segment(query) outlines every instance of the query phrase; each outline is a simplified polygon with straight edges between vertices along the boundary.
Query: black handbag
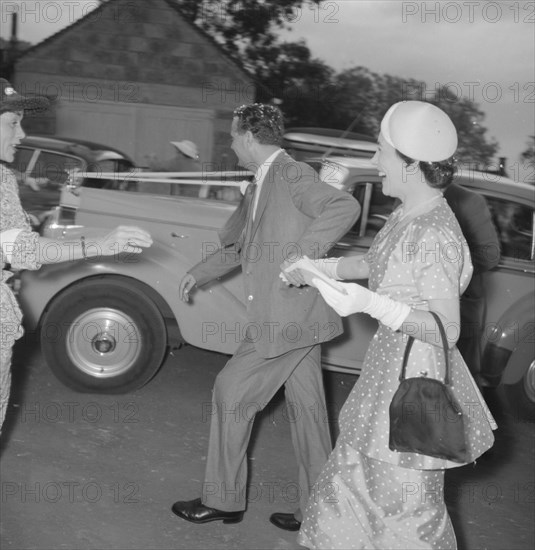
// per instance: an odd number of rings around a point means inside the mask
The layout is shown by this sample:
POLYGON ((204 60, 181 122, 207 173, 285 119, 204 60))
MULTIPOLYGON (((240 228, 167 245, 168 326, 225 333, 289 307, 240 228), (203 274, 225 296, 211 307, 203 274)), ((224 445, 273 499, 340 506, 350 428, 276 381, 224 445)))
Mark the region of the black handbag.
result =
POLYGON ((414 337, 409 337, 404 355, 399 387, 394 395, 389 409, 390 419, 389 448, 394 451, 416 453, 460 463, 469 462, 465 436, 463 413, 451 391, 450 382, 450 369, 446 335, 442 323, 437 315, 431 311, 438 325, 445 357, 445 383, 435 379, 427 378, 425 374, 419 377, 405 378, 408 357, 414 341, 414 337))

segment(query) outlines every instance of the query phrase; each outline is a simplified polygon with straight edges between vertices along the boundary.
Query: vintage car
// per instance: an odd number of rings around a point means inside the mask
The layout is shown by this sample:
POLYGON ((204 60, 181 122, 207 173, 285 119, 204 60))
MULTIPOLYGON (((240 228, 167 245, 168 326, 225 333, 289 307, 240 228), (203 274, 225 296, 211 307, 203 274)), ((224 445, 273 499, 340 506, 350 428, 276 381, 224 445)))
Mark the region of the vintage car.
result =
MULTIPOLYGON (((25 137, 17 149, 14 161, 10 165, 15 171, 18 179, 21 202, 25 210, 30 216, 34 226, 39 226, 51 211, 60 204, 60 197, 67 181, 72 174, 83 171, 100 172, 127 172, 134 167, 133 161, 124 153, 112 147, 97 143, 71 138, 30 135, 25 137), (29 178, 33 182, 33 187, 27 184, 29 178)), ((113 180, 86 180, 79 185, 88 186, 111 187, 117 183, 113 180)))
MULTIPOLYGON (((152 233, 155 244, 141 255, 79 261, 66 265, 49 265, 36 272, 23 272, 20 297, 29 331, 39 327, 43 353, 47 363, 60 380, 76 390, 94 392, 127 392, 142 386, 157 372, 170 349, 183 343, 226 354, 234 353, 247 327, 243 288, 239 270, 195 292, 189 304, 178 299, 178 283, 188 269, 218 247, 218 231, 236 207, 236 202, 102 189, 83 188, 73 224, 61 223, 61 207, 54 223, 48 223, 44 233, 71 240, 83 234, 89 242, 92 234, 106 230, 120 223, 140 225, 152 233)), ((502 382, 511 389, 515 411, 531 412, 535 401, 534 246, 534 187, 496 175, 471 172, 457 177, 460 183, 483 194, 489 203, 501 239, 502 253, 500 265, 487 275, 488 306, 484 336, 484 374, 492 386, 502 382)), ((395 205, 394 200, 382 194, 380 177, 370 159, 350 157, 329 157, 318 175, 325 185, 334 185, 353 194, 362 206, 361 216, 350 231, 330 250, 332 255, 364 254, 395 205)), ((376 328, 376 322, 364 313, 345 318, 345 334, 323 347, 324 368, 355 374, 359 372, 369 342, 376 328)))

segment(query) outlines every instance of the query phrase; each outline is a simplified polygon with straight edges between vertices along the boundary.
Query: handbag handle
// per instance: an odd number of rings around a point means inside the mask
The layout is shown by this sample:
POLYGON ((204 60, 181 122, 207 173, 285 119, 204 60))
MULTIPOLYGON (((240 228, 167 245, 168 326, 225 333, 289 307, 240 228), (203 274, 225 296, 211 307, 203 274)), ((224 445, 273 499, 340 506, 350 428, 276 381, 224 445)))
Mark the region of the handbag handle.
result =
MULTIPOLYGON (((444 381, 445 385, 449 385, 449 357, 447 345, 447 339, 445 331, 442 322, 439 317, 434 311, 429 311, 434 318, 439 328, 445 359, 445 377, 444 381)), ((410 351, 414 342, 414 338, 410 335, 404 354, 402 368, 399 378, 400 383, 405 380, 406 368, 410 351)))

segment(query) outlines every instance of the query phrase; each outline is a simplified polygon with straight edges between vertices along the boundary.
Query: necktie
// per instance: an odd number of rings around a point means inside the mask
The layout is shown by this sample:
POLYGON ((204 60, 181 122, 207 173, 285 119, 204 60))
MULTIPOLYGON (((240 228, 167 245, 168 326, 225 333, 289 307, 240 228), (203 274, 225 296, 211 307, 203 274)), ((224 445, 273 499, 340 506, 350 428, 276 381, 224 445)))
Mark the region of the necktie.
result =
POLYGON ((239 240, 246 225, 249 211, 252 206, 252 202, 257 185, 254 183, 250 183, 247 188, 237 208, 220 231, 219 234, 220 241, 222 246, 225 247, 235 244, 239 240))

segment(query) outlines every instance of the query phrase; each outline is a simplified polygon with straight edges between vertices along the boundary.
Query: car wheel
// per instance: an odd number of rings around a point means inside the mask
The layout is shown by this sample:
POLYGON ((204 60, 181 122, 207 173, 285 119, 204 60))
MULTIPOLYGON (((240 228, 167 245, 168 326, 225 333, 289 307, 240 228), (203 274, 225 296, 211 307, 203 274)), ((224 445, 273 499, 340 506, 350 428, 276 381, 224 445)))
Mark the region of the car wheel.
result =
POLYGON ((165 323, 157 306, 141 292, 124 281, 110 278, 98 278, 75 284, 56 297, 41 323, 41 345, 45 360, 59 380, 72 389, 83 392, 106 393, 125 393, 141 387, 153 377, 161 365, 167 349, 167 336, 165 323))
POLYGON ((535 360, 533 360, 526 370, 521 380, 515 384, 507 385, 506 390, 510 408, 514 412, 516 419, 531 422, 535 422, 535 360))

